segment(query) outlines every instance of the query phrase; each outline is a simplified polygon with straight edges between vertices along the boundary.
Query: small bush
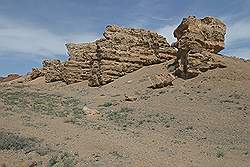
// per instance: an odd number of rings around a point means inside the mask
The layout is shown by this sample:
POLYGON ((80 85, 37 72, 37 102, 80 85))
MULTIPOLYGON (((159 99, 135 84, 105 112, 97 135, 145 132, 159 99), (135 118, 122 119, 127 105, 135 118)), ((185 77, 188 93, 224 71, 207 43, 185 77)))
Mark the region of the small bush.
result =
POLYGON ((112 102, 106 102, 101 106, 108 107, 109 107, 113 105, 112 102))
POLYGON ((218 149, 216 152, 216 156, 217 158, 221 158, 224 157, 224 151, 222 149, 218 149))
POLYGON ((9 132, 0 132, 0 150, 23 150, 21 149, 27 150, 31 149, 36 146, 39 142, 37 139, 33 138, 27 138, 19 136, 9 132))

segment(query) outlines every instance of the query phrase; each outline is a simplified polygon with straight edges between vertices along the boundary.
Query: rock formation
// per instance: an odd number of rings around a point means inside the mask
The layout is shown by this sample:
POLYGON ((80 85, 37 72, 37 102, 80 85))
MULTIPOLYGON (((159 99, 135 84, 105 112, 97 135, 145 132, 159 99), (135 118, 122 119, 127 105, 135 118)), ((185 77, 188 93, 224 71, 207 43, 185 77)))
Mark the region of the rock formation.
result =
MULTIPOLYGON (((192 75, 197 76, 199 72, 204 72, 210 69, 226 67, 222 63, 218 62, 216 58, 219 55, 215 55, 224 48, 224 41, 226 30, 226 26, 223 22, 216 18, 212 17, 206 17, 202 19, 198 19, 193 16, 189 16, 188 18, 184 18, 180 25, 175 29, 173 36, 177 38, 177 42, 173 44, 178 50, 188 50, 188 65, 189 71, 193 72, 192 75)), ((177 73, 181 72, 178 68, 177 73)))
MULTIPOLYGON (((85 43, 79 44, 69 43, 65 45, 68 50, 69 59, 64 62, 60 62, 60 60, 44 60, 42 69, 32 69, 32 73, 29 75, 30 80, 34 79, 40 76, 45 76, 46 82, 63 81, 69 84, 88 80, 89 86, 100 86, 111 82, 127 74, 135 71, 145 66, 161 63, 171 60, 174 60, 180 51, 188 49, 187 56, 188 67, 183 69, 188 69, 189 77, 190 78, 194 77, 210 69, 225 67, 222 63, 219 62, 217 53, 224 48, 224 38, 226 30, 225 24, 221 21, 213 17, 206 17, 203 19, 198 19, 192 15, 187 18, 184 18, 180 25, 174 30, 174 35, 177 39, 177 42, 170 46, 166 39, 162 36, 154 32, 145 29, 123 28, 113 25, 107 26, 102 38, 91 43, 85 43)), ((152 87, 155 88, 171 85, 174 79, 173 75, 159 75, 151 77, 152 87)), ((183 70, 179 66, 169 67, 169 71, 175 75, 181 77, 183 74, 183 70)))
POLYGON ((76 44, 70 43, 66 44, 69 56, 69 60, 63 63, 58 60, 54 60, 50 61, 46 60, 43 63, 43 68, 39 72, 34 69, 31 74, 33 76, 38 76, 45 75, 46 82, 60 81, 64 81, 68 84, 79 82, 84 80, 88 80, 90 86, 100 86, 111 82, 120 77, 137 70, 145 66, 161 63, 174 58, 177 51, 172 47, 170 45, 164 37, 152 31, 141 29, 123 28, 113 25, 107 26, 103 34, 104 38, 103 38, 91 43, 76 44))

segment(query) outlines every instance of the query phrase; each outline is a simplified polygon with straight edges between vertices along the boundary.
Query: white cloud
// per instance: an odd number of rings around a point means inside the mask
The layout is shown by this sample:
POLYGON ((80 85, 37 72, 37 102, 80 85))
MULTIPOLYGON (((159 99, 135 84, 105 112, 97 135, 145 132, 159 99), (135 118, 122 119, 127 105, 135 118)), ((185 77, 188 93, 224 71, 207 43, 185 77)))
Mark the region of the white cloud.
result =
POLYGON ((226 48, 224 52, 230 55, 237 56, 235 57, 240 57, 246 59, 250 59, 250 44, 249 46, 250 38, 250 32, 249 34, 250 26, 250 21, 249 21, 245 19, 241 20, 238 20, 230 24, 228 24, 227 34, 226 35, 226 39, 225 44, 226 42, 226 48))
POLYGON ((56 34, 52 32, 47 29, 37 27, 28 23, 21 23, 6 18, 0 17, 0 52, 12 52, 23 53, 19 55, 25 55, 26 53, 27 57, 34 58, 42 55, 48 58, 52 58, 56 55, 65 54, 66 52, 65 43, 70 41, 73 42, 87 42, 92 41, 98 38, 96 34, 89 32, 76 33, 61 35, 56 34))
POLYGON ((250 21, 245 20, 242 20, 238 21, 229 25, 228 24, 228 28, 227 32, 228 31, 226 35, 226 42, 229 44, 227 45, 232 45, 236 42, 242 40, 248 40, 246 39, 250 40, 250 32, 249 34, 250 26, 250 21))
POLYGON ((176 39, 174 37, 173 33, 175 29, 177 26, 178 25, 167 25, 163 27, 156 30, 156 32, 157 32, 161 35, 165 37, 166 37, 167 40, 170 44, 176 41, 176 39))

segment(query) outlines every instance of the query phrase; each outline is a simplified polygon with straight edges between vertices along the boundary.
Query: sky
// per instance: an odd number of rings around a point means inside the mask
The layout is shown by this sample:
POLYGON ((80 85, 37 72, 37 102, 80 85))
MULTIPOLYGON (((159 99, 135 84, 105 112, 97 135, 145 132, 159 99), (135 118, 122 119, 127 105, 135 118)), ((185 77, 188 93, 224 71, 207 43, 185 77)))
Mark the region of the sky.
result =
POLYGON ((225 49, 219 53, 243 58, 250 59, 250 9, 250 0, 236 0, 232 1, 228 0, 136 0, 0 0, 0 76, 4 76, 10 73, 17 73, 23 75, 30 71, 32 67, 42 67, 41 60, 48 59, 54 59, 67 60, 67 51, 65 47, 65 43, 70 42, 91 42, 101 37, 106 26, 110 24, 116 24, 123 27, 146 28, 157 32, 165 37, 169 43, 176 41, 172 34, 175 28, 179 25, 183 18, 192 15, 201 18, 208 16, 213 16, 217 17, 225 22, 227 26, 225 49))

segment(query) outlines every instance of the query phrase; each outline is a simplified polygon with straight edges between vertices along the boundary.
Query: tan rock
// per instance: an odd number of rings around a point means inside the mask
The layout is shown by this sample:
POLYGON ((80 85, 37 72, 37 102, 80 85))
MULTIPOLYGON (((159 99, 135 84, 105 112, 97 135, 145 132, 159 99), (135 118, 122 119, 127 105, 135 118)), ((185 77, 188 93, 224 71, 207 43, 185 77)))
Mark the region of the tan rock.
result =
POLYGON ((87 78, 89 82, 89 86, 99 86, 104 85, 113 81, 127 74, 135 71, 139 69, 144 66, 161 63, 174 58, 176 51, 173 47, 171 47, 164 37, 154 32, 147 30, 142 29, 124 28, 118 27, 120 26, 111 25, 107 26, 105 31, 103 34, 104 38, 96 41, 92 43, 80 44, 74 44, 72 43, 66 44, 68 51, 70 61, 75 60, 73 61, 89 64, 88 70, 86 73, 87 77, 79 77, 79 76, 83 68, 79 67, 69 76, 66 71, 64 78, 70 78, 71 82, 67 83, 72 83, 83 80, 87 78))
POLYGON ((219 68, 223 68, 227 67, 221 62, 222 59, 216 54, 224 48, 224 42, 226 30, 226 26, 223 22, 216 18, 212 17, 206 17, 202 19, 198 19, 194 16, 190 16, 183 19, 180 25, 176 28, 173 35, 177 38, 177 42, 171 44, 178 49, 176 61, 169 66, 169 70, 173 72, 173 66, 175 69, 174 73, 178 76, 185 76, 186 79, 191 78, 197 76, 201 72, 205 72, 212 69, 219 68), (180 59, 181 65, 177 65, 180 59))
POLYGON ((149 87, 150 88, 156 89, 158 88, 162 88, 166 86, 173 85, 172 83, 175 79, 175 78, 171 73, 165 74, 167 73, 160 73, 162 74, 154 75, 149 77, 151 84, 149 87))
POLYGON ((176 37, 178 42, 181 47, 191 47, 194 52, 207 51, 213 53, 217 53, 223 49, 224 49, 224 43, 226 31, 226 25, 220 20, 214 17, 206 17, 202 19, 198 19, 194 16, 190 16, 188 17, 183 19, 183 20, 179 26, 175 29, 174 33, 174 37, 176 37))
POLYGON ((43 69, 36 68, 32 68, 32 72, 27 76, 26 80, 30 81, 36 79, 37 78, 45 75, 45 71, 44 73, 43 69))
POLYGON ((133 102, 137 100, 137 97, 129 95, 125 95, 125 101, 128 101, 133 102))
POLYGON ((64 69, 62 62, 61 64, 60 60, 44 60, 43 63, 43 71, 45 71, 45 81, 47 82, 62 81, 63 79, 62 75, 63 73, 63 67, 64 69))

